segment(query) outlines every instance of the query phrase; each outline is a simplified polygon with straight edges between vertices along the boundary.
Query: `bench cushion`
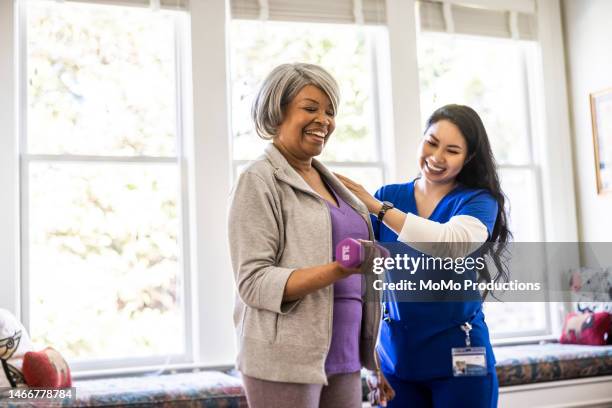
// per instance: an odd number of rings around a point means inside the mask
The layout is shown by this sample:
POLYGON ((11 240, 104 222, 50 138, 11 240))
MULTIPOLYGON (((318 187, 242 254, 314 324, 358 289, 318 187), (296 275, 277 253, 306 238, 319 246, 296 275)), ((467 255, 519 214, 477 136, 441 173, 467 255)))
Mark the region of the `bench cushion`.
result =
POLYGON ((76 399, 71 404, 62 406, 88 406, 92 407, 129 406, 141 407, 150 406, 165 408, 210 407, 227 408, 248 407, 240 379, 220 372, 210 371, 192 373, 181 373, 168 375, 145 376, 75 381, 73 385, 76 389, 76 399))
POLYGON ((500 386, 504 386, 589 377, 612 374, 612 346, 593 346, 575 345, 545 344, 543 345, 528 345, 496 347, 494 351, 497 359, 496 368, 500 386))

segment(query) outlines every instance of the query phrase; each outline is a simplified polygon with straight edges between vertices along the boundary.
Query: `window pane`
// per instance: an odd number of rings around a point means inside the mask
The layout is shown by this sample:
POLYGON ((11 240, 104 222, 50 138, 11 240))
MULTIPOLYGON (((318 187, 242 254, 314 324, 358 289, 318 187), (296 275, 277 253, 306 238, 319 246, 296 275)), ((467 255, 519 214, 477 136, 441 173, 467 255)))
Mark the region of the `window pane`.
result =
POLYGON ((29 263, 31 334, 37 346, 54 346, 69 358, 109 358, 177 354, 183 351, 183 332, 180 294, 178 178, 177 165, 98 165, 32 163, 29 168, 29 263))
POLYGON ((418 39, 418 56, 420 79, 421 109, 424 124, 429 115, 437 108, 450 103, 469 105, 478 112, 484 123, 491 141, 496 160, 500 163, 517 164, 526 164, 530 162, 529 147, 529 139, 528 98, 525 93, 526 87, 523 56, 535 46, 530 43, 509 40, 429 33, 420 33, 418 39))
POLYGON ((250 110, 254 95, 260 83, 273 68, 283 63, 306 62, 321 65, 329 71, 339 83, 341 94, 341 104, 336 121, 336 129, 322 155, 322 160, 345 161, 377 161, 377 152, 375 138, 375 121, 372 92, 373 88, 372 45, 368 33, 375 28, 338 25, 268 22, 234 20, 231 24, 231 59, 233 158, 237 160, 255 159, 262 151, 265 143, 255 135, 250 114, 250 110))
POLYGON ((539 205, 540 199, 536 186, 535 171, 528 169, 512 169, 504 168, 499 171, 502 188, 508 199, 507 201, 509 210, 509 227, 514 236, 513 240, 516 242, 538 242, 544 240, 541 234, 543 221, 541 219, 539 205))
MULTIPOLYGON (((505 168, 500 170, 502 188, 508 198, 509 214, 509 227, 513 234, 514 242, 538 242, 542 240, 541 231, 542 222, 539 218, 540 211, 538 207, 539 199, 537 193, 535 175, 534 171, 527 169, 511 169, 505 168)), ((528 302, 485 302, 485 310, 487 323, 490 329, 492 337, 499 338, 524 335, 545 334, 547 329, 546 320, 548 312, 546 303, 528 302)), ((541 271, 547 270, 543 264, 541 271)))
POLYGON ((493 338, 497 338, 508 337, 509 335, 534 334, 538 332, 543 335, 546 329, 547 304, 542 302, 509 302, 505 303, 493 302, 484 302, 484 311, 486 316, 486 321, 493 338))
MULTIPOLYGON (((530 145, 531 141, 530 102, 527 92, 527 78, 526 67, 534 59, 535 43, 501 39, 433 33, 420 33, 418 39, 418 56, 420 80, 421 104, 423 123, 434 110, 446 104, 452 103, 469 105, 479 113, 487 130, 497 162, 503 165, 533 165, 530 145)), ((515 168, 501 166, 499 171, 502 187, 508 198, 509 226, 517 242, 539 241, 543 239, 540 204, 535 167, 515 168)), ((548 312, 546 303, 525 303, 511 302, 505 303, 485 302, 485 311, 492 336, 498 338, 525 335, 544 334, 548 328, 546 322, 548 312)))
POLYGON ((176 155, 174 27, 172 15, 162 11, 153 13, 149 10, 131 7, 97 6, 56 2, 27 2, 28 128, 28 154, 69 154, 135 156, 139 155, 172 156, 176 155))

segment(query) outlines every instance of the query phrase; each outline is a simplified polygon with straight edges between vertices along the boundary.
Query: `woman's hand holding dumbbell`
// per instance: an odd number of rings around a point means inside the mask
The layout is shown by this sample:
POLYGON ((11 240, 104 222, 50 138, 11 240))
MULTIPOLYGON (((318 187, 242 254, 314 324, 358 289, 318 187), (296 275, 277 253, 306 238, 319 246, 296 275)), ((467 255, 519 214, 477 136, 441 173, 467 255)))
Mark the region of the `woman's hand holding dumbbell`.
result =
POLYGON ((350 238, 346 238, 339 243, 336 248, 335 258, 338 263, 352 273, 356 273, 367 274, 372 272, 374 259, 380 257, 388 257, 389 253, 387 249, 379 245, 372 241, 362 240, 358 240, 350 238))

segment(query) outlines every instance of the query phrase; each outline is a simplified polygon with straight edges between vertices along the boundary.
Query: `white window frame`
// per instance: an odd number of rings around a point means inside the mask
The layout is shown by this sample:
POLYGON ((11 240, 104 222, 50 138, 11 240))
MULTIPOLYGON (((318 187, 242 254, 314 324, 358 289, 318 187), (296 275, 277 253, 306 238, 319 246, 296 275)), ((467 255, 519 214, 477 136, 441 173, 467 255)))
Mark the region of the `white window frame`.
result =
MULTIPOLYGON (((545 241, 545 231, 542 189, 541 166, 539 162, 540 156, 534 138, 534 132, 538 127, 538 121, 533 118, 533 113, 537 110, 539 101, 538 83, 534 84, 530 82, 534 80, 539 67, 537 63, 533 66, 534 61, 528 61, 527 50, 521 49, 517 53, 519 60, 519 77, 522 85, 523 107, 525 111, 525 117, 527 148, 524 164, 499 163, 497 167, 500 173, 506 170, 519 170, 528 171, 533 178, 536 197, 535 212, 539 222, 537 226, 537 242, 545 241)), ((547 303, 543 304, 545 316, 544 325, 540 328, 536 329, 496 333, 489 328, 493 344, 504 344, 534 340, 549 339, 554 330, 553 319, 547 303)), ((459 38, 480 38, 484 40, 488 38, 472 35, 448 33, 433 33, 437 36, 451 36, 459 38)), ((509 39, 504 41, 516 41, 509 39)), ((455 1, 462 4, 460 0, 455 1)), ((423 34, 430 34, 428 31, 423 34)), ((489 317, 485 309, 485 314, 489 317)))
POLYGON ((0 237, 0 308, 6 309, 20 318, 20 300, 19 235, 19 171, 17 131, 18 120, 17 116, 18 112, 16 101, 18 78, 16 67, 16 55, 15 38, 17 25, 15 9, 16 5, 13 1, 0 2, 0 83, 4 84, 0 97, 0 160, 0 186, 2 186, 3 198, 0 202, 0 228, 3 232, 0 237))
MULTIPOLYGON (((576 203, 576 193, 572 171, 573 165, 571 135, 569 119, 570 115, 569 109, 560 0, 537 0, 537 22, 540 47, 540 66, 538 70, 543 86, 540 95, 536 95, 538 101, 536 115, 542 117, 541 125, 537 132, 543 136, 536 141, 536 147, 541 154, 542 162, 541 169, 544 216, 545 238, 547 242, 579 242, 576 203)), ((554 257, 547 253, 547 264, 551 270, 566 270, 573 267, 579 267, 580 254, 576 245, 575 251, 554 257)), ((567 303, 552 302, 548 304, 552 329, 550 334, 554 339, 559 337, 565 312, 571 310, 571 305, 567 303)), ((558 287, 564 287, 561 282, 558 287)))
POLYGON ((171 157, 82 155, 66 154, 27 154, 27 85, 25 79, 27 75, 27 26, 27 1, 18 1, 16 10, 18 25, 18 71, 20 79, 17 86, 19 103, 18 138, 20 165, 19 177, 20 193, 20 278, 19 282, 20 292, 19 314, 25 327, 30 328, 30 311, 29 234, 29 167, 30 163, 95 164, 107 165, 128 164, 148 164, 178 166, 180 192, 178 205, 180 209, 179 240, 179 249, 180 259, 178 272, 182 274, 180 291, 182 324, 185 334, 183 341, 184 353, 162 356, 150 356, 134 358, 86 359, 77 359, 69 361, 73 372, 85 372, 95 370, 114 370, 126 367, 161 366, 166 365, 185 364, 193 361, 192 291, 188 290, 191 286, 192 276, 190 272, 189 217, 189 192, 187 188, 187 174, 185 169, 183 121, 190 113, 182 111, 185 106, 183 94, 185 45, 184 34, 187 17, 178 15, 173 18, 174 33, 176 101, 176 155, 171 157))
MULTIPOLYGON (((183 147, 180 163, 184 176, 182 183, 187 193, 181 205, 190 224, 183 232, 184 242, 189 244, 184 278, 186 285, 185 317, 192 329, 186 336, 189 362, 167 361, 122 361, 121 368, 114 361, 102 362, 75 372, 75 377, 83 377, 143 372, 158 368, 173 369, 197 367, 211 368, 226 367, 234 362, 236 350, 232 320, 234 292, 227 240, 226 205, 231 185, 231 169, 228 92, 227 72, 226 31, 229 12, 225 1, 216 0, 211 2, 190 2, 189 18, 184 27, 177 33, 178 41, 186 47, 181 48, 183 63, 180 67, 181 94, 183 147), (137 368, 126 363, 144 364, 137 368)), ((0 135, 0 185, 4 186, 4 199, 0 201, 0 226, 5 233, 0 236, 0 268, 0 307, 8 310, 19 319, 23 318, 22 279, 20 222, 21 212, 20 194, 19 133, 22 116, 18 106, 19 85, 23 75, 18 69, 19 56, 17 50, 19 27, 18 5, 16 1, 0 1, 0 78, 7 86, 0 95, 0 128, 4 130, 0 135)))
POLYGON ((210 1, 190 1, 191 27, 191 68, 192 94, 188 96, 189 106, 193 106, 193 115, 187 126, 190 130, 186 152, 190 178, 192 225, 191 237, 193 242, 192 261, 194 312, 196 330, 194 338, 195 350, 194 361, 198 364, 209 367, 223 366, 234 363, 236 352, 233 323, 234 285, 228 247, 227 226, 227 205, 232 181, 230 115, 229 68, 227 48, 227 32, 229 17, 229 3, 224 0, 210 1))

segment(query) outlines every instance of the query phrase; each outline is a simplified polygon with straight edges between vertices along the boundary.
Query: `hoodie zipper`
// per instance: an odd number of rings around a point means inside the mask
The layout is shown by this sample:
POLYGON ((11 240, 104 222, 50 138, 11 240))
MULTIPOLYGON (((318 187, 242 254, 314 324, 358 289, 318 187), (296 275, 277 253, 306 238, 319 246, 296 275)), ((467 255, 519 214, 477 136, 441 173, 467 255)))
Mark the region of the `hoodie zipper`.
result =
MULTIPOLYGON (((334 284, 331 283, 329 293, 330 293, 329 297, 328 318, 328 338, 327 351, 326 355, 328 355, 331 348, 332 335, 333 329, 334 289, 334 284)), ((328 230, 329 232, 328 239, 330 250, 328 258, 329 262, 333 262, 333 253, 334 249, 332 248, 333 238, 332 226, 331 215, 329 209, 325 203, 322 203, 325 211, 327 215, 328 223, 328 230)))
MULTIPOLYGON (((323 198, 311 191, 304 189, 300 186, 298 186, 275 171, 275 177, 302 192, 310 195, 318 200, 326 214, 327 220, 328 239, 330 250, 328 254, 328 262, 333 262, 333 256, 332 239, 333 241, 331 222, 331 215, 329 210, 323 200, 323 198)), ((328 314, 328 329, 327 352, 328 354, 331 347, 333 324, 333 302, 334 290, 333 285, 330 285, 328 300, 329 301, 328 314)))

